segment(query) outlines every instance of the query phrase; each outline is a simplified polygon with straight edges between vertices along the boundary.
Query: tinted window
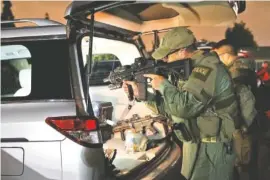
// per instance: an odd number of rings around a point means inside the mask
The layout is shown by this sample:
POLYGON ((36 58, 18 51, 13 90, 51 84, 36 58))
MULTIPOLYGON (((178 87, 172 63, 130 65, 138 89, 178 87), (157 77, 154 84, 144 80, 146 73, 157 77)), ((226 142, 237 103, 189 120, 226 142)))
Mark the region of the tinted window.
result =
MULTIPOLYGON (((31 54, 31 58, 26 60, 31 68, 30 79, 31 77, 31 90, 30 94, 23 97, 11 96, 13 97, 0 97, 4 100, 16 100, 21 99, 30 100, 53 99, 69 99, 72 97, 71 94, 70 75, 69 70, 69 60, 68 45, 66 40, 46 40, 42 41, 36 41, 20 42, 19 44, 25 47, 29 50, 31 54)), ((6 63, 3 70, 8 71, 4 76, 13 73, 14 79, 15 79, 11 89, 4 93, 14 93, 16 90, 16 88, 22 88, 18 79, 19 75, 19 71, 12 70, 12 66, 8 65, 11 63, 6 63)), ((5 43, 0 46, 9 45, 18 45, 18 43, 11 43, 7 44, 5 43)), ((25 76, 29 77, 29 73, 25 76)))
POLYGON ((25 46, 19 45, 8 45, 4 46, 1 46, 1 97, 25 96, 29 95, 31 91, 31 55, 29 51, 25 46))
POLYGON ((104 83, 104 81, 103 80, 109 76, 110 72, 114 70, 116 68, 120 66, 121 66, 121 62, 118 60, 105 60, 101 61, 94 61, 92 72, 90 76, 90 85, 94 86, 95 85, 106 85, 109 83, 104 83))
POLYGON ((100 61, 102 62, 96 62, 93 67, 93 72, 110 72, 113 68, 113 63, 115 62, 104 61, 100 61))

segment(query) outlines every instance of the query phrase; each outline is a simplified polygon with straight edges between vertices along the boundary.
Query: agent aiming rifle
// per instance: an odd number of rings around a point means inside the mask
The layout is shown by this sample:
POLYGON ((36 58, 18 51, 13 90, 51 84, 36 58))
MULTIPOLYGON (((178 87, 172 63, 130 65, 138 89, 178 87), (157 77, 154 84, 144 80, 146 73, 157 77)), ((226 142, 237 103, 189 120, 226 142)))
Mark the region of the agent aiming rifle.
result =
MULTIPOLYGON (((139 93, 137 99, 143 101, 147 99, 147 91, 148 83, 147 79, 142 75, 147 74, 156 74, 161 75, 167 78, 170 76, 177 80, 181 79, 186 80, 190 74, 191 70, 191 60, 189 59, 168 63, 161 61, 149 60, 142 58, 136 58, 134 63, 130 65, 119 67, 110 73, 109 77, 104 79, 104 82, 110 82, 109 87, 111 90, 121 88, 123 83, 123 80, 134 81, 138 84, 139 93)), ((128 85, 129 94, 128 95, 129 100, 132 101, 134 100, 134 94, 131 86, 128 85)))

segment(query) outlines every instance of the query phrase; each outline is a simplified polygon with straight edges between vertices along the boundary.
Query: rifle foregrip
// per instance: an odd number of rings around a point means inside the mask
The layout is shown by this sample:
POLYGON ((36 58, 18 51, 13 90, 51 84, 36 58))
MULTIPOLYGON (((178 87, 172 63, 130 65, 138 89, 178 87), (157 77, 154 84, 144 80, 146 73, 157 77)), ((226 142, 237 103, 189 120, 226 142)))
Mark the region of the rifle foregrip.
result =
POLYGON ((128 97, 129 101, 133 101, 134 99, 134 93, 131 85, 127 85, 128 89, 128 97))
POLYGON ((123 130, 121 131, 120 132, 121 136, 121 140, 124 141, 125 141, 125 131, 123 130))
POLYGON ((158 134, 158 131, 154 128, 156 127, 152 126, 149 128, 152 133, 154 134, 158 134))
POLYGON ((138 88, 138 97, 136 97, 140 100, 144 100, 143 101, 147 100, 147 79, 142 75, 144 74, 138 74, 137 76, 136 74, 135 81, 137 82, 138 88))

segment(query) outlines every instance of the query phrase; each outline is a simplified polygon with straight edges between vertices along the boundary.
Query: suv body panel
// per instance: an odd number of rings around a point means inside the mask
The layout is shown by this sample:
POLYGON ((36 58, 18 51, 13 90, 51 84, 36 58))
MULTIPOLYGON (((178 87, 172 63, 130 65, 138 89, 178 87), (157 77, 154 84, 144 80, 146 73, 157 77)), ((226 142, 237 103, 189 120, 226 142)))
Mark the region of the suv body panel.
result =
POLYGON ((102 148, 86 148, 82 146, 80 146, 76 143, 67 138, 65 140, 61 141, 61 146, 62 168, 62 179, 67 180, 103 180, 105 179, 104 174, 104 153, 102 148))
POLYGON ((1 119, 2 117, 1 131, 1 135, 2 140, 10 138, 23 138, 29 141, 59 141, 64 139, 66 137, 61 134, 50 127, 44 122, 46 118, 50 117, 54 117, 66 115, 70 115, 71 116, 76 114, 75 104, 74 100, 66 101, 52 101, 46 102, 32 102, 34 101, 24 102, 10 103, 2 104, 1 110, 2 112, 1 119))
POLYGON ((6 143, 1 143, 1 157, 2 155, 1 164, 1 179, 4 180, 16 180, 14 179, 23 180, 28 180, 32 179, 38 180, 57 179, 61 179, 61 161, 60 142, 56 141, 54 142, 28 142, 20 143, 22 142, 6 143), (15 174, 7 174, 7 171, 3 173, 3 170, 8 169, 12 173, 14 166, 20 164, 24 167, 20 175, 15 174), (13 155, 11 149, 15 147, 23 149, 24 154, 23 159, 17 159, 17 157, 13 155), (5 160, 5 162, 2 161, 5 160))
POLYGON ((22 27, 14 29, 15 28, 7 28, 2 30, 1 33, 1 41, 4 42, 11 42, 13 38, 13 41, 20 41, 30 39, 36 40, 45 39, 65 39, 66 37, 66 31, 65 26, 61 25, 62 26, 58 25, 56 26, 38 27, 32 28, 34 27, 22 27))
MULTIPOLYGON (((48 68, 37 70, 32 64, 32 74, 39 74, 39 77, 32 76, 31 78, 36 78, 32 83, 30 95, 25 97, 2 97, 1 107, 2 113, 1 153, 2 157, 1 164, 2 169, 1 179, 6 180, 21 179, 26 180, 33 179, 37 180, 54 179, 64 179, 68 177, 79 180, 86 179, 96 180, 103 179, 100 174, 104 169, 104 155, 102 149, 92 149, 84 147, 66 138, 60 132, 56 131, 45 123, 46 117, 69 116, 77 116, 76 101, 83 101, 83 97, 77 97, 77 99, 73 98, 74 87, 71 80, 72 73, 79 73, 76 71, 71 72, 68 66, 62 64, 59 69, 52 69, 48 68), (62 77, 68 78, 59 83, 60 85, 64 83, 65 86, 59 90, 59 85, 50 83, 48 81, 59 82, 62 77), (55 77, 55 72, 63 73, 55 77), (70 88, 66 91, 61 93, 65 88, 70 88), (38 72, 42 70, 43 77, 38 72), (68 163, 71 168, 66 168, 68 163), (67 73, 67 76, 62 75, 67 73), (100 156, 97 155, 99 151, 100 156)), ((1 36, 2 45, 11 45, 23 43, 29 43, 35 48, 39 48, 39 43, 54 43, 62 41, 64 45, 67 40, 65 25, 54 25, 52 26, 30 27, 8 28, 2 29, 1 36)), ((66 48, 66 54, 61 55, 62 51, 55 49, 58 54, 51 53, 51 57, 58 57, 53 61, 55 68, 59 56, 64 59, 58 62, 70 64, 68 50, 68 46, 62 46, 58 48, 66 48)), ((49 53, 46 49, 39 49, 44 53, 49 53)), ((46 57, 40 57, 45 64, 47 55, 46 57)), ((36 58, 39 53, 35 52, 36 58)))

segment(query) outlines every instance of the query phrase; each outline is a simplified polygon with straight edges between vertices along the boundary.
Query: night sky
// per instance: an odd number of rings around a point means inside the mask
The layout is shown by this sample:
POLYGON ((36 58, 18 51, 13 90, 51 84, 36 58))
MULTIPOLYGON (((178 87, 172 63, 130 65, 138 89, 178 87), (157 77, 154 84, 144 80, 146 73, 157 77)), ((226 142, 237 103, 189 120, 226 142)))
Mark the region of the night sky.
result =
MULTIPOLYGON (((270 29, 270 2, 248 1, 247 3, 247 7, 246 11, 239 15, 237 22, 244 21, 249 29, 253 32, 256 42, 261 46, 270 46, 270 41, 268 40, 270 29)), ((65 24, 65 21, 63 17, 66 8, 71 1, 27 1, 23 2, 17 1, 12 1, 12 10, 15 18, 32 18, 36 17, 41 18, 45 18, 46 11, 49 15, 50 19, 56 20, 65 24)), ((224 38, 224 32, 227 27, 200 27, 198 28, 191 28, 194 32, 198 39, 202 38, 207 39, 211 41, 217 41, 224 38)))

